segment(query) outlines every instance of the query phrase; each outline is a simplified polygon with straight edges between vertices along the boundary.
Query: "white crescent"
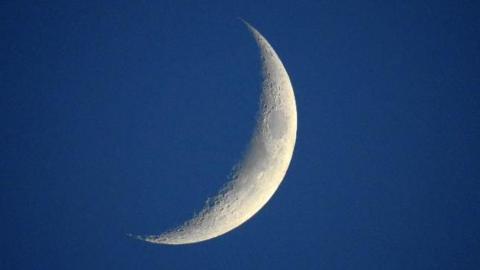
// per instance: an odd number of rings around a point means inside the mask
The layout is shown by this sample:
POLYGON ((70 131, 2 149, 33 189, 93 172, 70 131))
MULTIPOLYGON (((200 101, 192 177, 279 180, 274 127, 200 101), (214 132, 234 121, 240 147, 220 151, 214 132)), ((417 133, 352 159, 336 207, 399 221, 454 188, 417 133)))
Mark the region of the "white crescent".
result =
POLYGON ((276 191, 283 179, 289 166, 295 146, 297 126, 297 119, 296 104, 293 89, 288 75, 279 57, 265 38, 254 28, 245 22, 255 39, 261 53, 263 76, 263 82, 260 106, 255 130, 247 151, 242 161, 235 166, 230 180, 215 197, 208 199, 202 211, 183 224, 172 230, 158 235, 136 236, 136 238, 153 243, 174 245, 195 243, 207 240, 224 234, 232 230, 248 220, 254 215, 266 204, 276 191))

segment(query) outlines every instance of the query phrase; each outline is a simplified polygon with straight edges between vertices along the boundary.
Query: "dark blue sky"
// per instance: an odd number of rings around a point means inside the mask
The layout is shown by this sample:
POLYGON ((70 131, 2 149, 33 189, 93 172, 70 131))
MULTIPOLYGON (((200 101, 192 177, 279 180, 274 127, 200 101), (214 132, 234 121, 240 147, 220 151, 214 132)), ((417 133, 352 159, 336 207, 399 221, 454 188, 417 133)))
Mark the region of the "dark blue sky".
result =
POLYGON ((0 5, 0 269, 398 269, 480 269, 480 8, 476 1, 375 1, 194 1, 171 1, 92 1, 88 3, 3 1, 0 5), (280 55, 292 79, 297 98, 299 130, 296 149, 287 176, 272 200, 249 222, 222 237, 199 244, 184 246, 156 246, 127 238, 126 233, 159 233, 180 223, 202 208, 205 199, 217 192, 245 148, 252 131, 260 90, 259 58, 255 42, 237 17, 245 18, 263 33, 280 55))

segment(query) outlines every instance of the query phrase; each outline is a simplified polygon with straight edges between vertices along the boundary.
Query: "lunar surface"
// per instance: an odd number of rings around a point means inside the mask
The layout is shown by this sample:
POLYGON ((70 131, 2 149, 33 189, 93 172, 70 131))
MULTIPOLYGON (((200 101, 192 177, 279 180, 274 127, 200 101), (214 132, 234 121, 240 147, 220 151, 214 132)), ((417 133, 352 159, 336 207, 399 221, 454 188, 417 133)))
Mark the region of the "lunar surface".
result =
POLYGON ((293 89, 288 75, 279 57, 265 38, 255 29, 247 23, 245 23, 253 35, 259 48, 262 61, 263 80, 260 107, 257 118, 257 123, 251 141, 243 158, 234 168, 231 178, 215 197, 209 198, 200 213, 176 228, 158 235, 136 236, 136 238, 153 243, 174 245, 194 243, 204 241, 224 234, 232 230, 248 220, 260 210, 271 198, 281 183, 286 173, 293 154, 296 139, 297 123, 297 116, 295 99, 293 89))

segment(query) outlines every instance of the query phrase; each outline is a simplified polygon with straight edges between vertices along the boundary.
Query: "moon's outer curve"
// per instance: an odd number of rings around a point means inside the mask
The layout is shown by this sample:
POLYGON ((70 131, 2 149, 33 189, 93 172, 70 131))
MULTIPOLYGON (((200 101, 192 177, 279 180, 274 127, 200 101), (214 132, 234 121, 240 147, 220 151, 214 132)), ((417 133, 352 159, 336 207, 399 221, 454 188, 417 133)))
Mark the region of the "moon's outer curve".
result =
POLYGON ((265 38, 249 24, 245 23, 253 35, 260 50, 262 62, 263 80, 261 100, 256 127, 248 149, 242 161, 234 167, 231 179, 220 191, 218 195, 208 200, 202 211, 179 227, 159 235, 140 236, 136 237, 145 241, 160 244, 169 244, 173 245, 194 243, 210 239, 226 233, 244 223, 260 210, 273 195, 279 186, 285 175, 292 157, 296 139, 297 121, 296 103, 292 86, 288 75, 279 57, 265 38))

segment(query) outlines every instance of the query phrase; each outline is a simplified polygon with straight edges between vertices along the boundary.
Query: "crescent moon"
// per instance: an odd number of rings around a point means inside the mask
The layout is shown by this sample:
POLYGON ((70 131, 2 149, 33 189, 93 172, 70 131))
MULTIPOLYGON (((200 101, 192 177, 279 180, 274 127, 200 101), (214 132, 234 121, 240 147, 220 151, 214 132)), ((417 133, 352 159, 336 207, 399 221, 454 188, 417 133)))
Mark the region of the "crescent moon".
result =
POLYGON ((134 237, 151 243, 176 245, 200 242, 222 235, 236 228, 248 220, 254 215, 266 204, 276 191, 285 176, 291 160, 296 140, 297 124, 297 117, 296 104, 293 89, 288 75, 279 57, 266 39, 254 28, 244 21, 255 39, 260 51, 262 62, 263 80, 260 107, 254 132, 248 148, 242 160, 234 168, 230 181, 219 191, 218 195, 207 200, 203 210, 192 218, 176 228, 158 235, 136 236, 134 237))

